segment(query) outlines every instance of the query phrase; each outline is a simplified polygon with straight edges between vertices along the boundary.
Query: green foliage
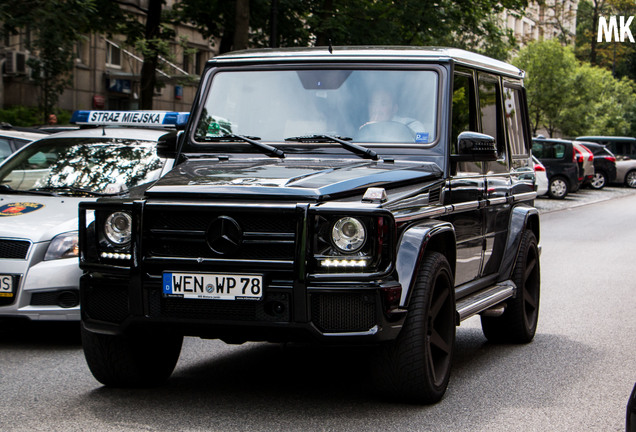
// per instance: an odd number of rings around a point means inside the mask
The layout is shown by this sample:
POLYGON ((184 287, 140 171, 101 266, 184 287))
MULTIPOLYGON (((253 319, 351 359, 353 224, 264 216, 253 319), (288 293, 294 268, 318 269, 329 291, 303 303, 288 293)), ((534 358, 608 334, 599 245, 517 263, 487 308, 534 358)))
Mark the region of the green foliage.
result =
POLYGON ((7 123, 13 126, 26 127, 35 125, 41 122, 42 117, 37 108, 33 107, 16 106, 9 108, 0 111, 0 123, 7 123))
POLYGON ((545 128, 551 136, 558 131, 566 136, 589 135, 626 135, 633 134, 636 124, 636 87, 634 82, 625 77, 616 80, 607 69, 579 63, 569 47, 563 47, 556 41, 533 42, 520 51, 513 63, 526 71, 527 77, 525 81, 532 127, 535 134, 539 128, 545 128))
MULTIPOLYGON (((277 46, 325 46, 331 41, 333 45, 436 45, 472 49, 504 60, 515 43, 512 33, 502 28, 498 20, 498 13, 506 8, 513 11, 521 11, 527 4, 527 0, 478 0, 439 0, 435 3, 418 0, 403 0, 398 2, 391 0, 305 0, 278 0, 276 11, 276 41, 271 41, 272 10, 273 0, 251 0, 250 5, 250 41, 254 47, 277 46)), ((231 50, 235 13, 232 2, 217 0, 183 0, 175 6, 181 19, 193 23, 205 36, 216 37, 221 40, 220 53, 231 50)))

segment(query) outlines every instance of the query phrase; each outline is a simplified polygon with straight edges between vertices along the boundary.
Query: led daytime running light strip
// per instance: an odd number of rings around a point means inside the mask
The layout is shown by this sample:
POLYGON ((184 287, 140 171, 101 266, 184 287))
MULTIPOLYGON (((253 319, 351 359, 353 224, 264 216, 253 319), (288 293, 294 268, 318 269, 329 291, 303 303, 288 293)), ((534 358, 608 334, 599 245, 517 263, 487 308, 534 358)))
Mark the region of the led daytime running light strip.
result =
POLYGON ((358 260, 350 259, 325 259, 320 261, 320 265, 323 267, 334 267, 357 268, 362 268, 367 266, 367 260, 362 259, 358 260))
POLYGON ((113 259, 126 260, 130 260, 131 258, 131 254, 129 253, 120 253, 102 252, 101 255, 102 258, 113 259))

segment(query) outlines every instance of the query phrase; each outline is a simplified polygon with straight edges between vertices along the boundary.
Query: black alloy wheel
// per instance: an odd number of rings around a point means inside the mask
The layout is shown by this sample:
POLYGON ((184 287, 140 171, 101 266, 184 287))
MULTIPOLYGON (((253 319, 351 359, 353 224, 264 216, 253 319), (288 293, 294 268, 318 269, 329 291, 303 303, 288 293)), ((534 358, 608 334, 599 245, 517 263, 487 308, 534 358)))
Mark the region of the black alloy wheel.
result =
POLYGON ((532 341, 536 332, 538 320, 540 296, 540 267, 539 252, 536 238, 533 232, 526 229, 522 234, 521 243, 514 270, 512 279, 518 289, 515 297, 507 300, 505 312, 499 317, 482 316, 481 321, 483 333, 489 341, 499 343, 527 343, 532 341))
POLYGON ((456 323, 455 318, 454 285, 451 268, 445 256, 436 252, 425 254, 409 305, 409 311, 403 327, 397 339, 381 348, 377 366, 376 376, 381 392, 393 399, 402 400, 413 403, 429 404, 437 402, 443 397, 448 385, 455 342, 456 323))

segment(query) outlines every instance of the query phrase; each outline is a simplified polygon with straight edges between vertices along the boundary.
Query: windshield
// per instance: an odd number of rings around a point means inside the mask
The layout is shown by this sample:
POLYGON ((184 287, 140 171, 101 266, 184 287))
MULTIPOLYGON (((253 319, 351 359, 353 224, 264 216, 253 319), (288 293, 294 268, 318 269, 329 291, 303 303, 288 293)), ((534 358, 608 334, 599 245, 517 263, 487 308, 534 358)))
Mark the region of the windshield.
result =
POLYGON ((358 142, 377 143, 407 143, 428 144, 436 140, 438 73, 430 70, 380 70, 322 69, 315 70, 220 71, 214 75, 195 134, 195 140, 199 142, 211 141, 228 134, 257 137, 264 141, 281 142, 290 138, 320 135, 334 136, 358 142))
POLYGON ((26 147, 12 159, 0 166, 0 185, 7 186, 14 190, 47 189, 82 189, 98 193, 117 193, 157 179, 160 174, 163 162, 156 154, 156 142, 152 142, 124 139, 71 138, 43 139, 26 147))

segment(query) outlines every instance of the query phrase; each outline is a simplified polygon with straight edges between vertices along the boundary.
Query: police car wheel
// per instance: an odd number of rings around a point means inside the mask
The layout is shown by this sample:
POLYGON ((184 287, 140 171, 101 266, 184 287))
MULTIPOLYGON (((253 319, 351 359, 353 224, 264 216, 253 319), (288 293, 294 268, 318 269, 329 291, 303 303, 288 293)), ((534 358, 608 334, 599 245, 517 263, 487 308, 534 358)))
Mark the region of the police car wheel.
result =
POLYGON ((384 396, 412 403, 430 404, 438 402, 444 395, 449 381, 455 341, 455 317, 454 286, 451 268, 445 256, 436 252, 426 254, 421 266, 409 306, 409 311, 403 327, 397 339, 381 347, 376 367, 375 376, 378 381, 378 388, 384 396))
POLYGON ((183 335, 168 334, 146 331, 129 331, 120 335, 110 335, 94 333, 85 329, 82 324, 82 342, 87 363, 94 377, 102 384, 112 387, 149 387, 163 383, 168 379, 175 367, 180 354, 183 339, 183 335))

